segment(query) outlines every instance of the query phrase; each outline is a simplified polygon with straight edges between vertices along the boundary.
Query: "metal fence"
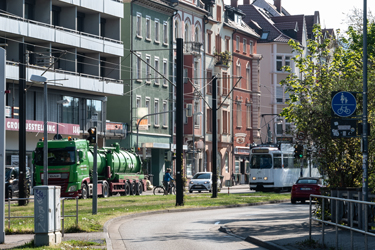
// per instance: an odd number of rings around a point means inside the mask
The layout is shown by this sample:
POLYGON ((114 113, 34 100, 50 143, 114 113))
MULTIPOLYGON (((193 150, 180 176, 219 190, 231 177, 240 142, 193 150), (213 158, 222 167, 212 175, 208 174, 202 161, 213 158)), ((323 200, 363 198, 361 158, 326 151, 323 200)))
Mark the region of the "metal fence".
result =
POLYGON ((353 231, 363 234, 365 239, 364 244, 366 249, 368 249, 368 236, 372 236, 375 237, 375 234, 369 231, 371 227, 372 223, 373 214, 375 206, 375 202, 370 202, 326 196, 318 195, 310 195, 310 205, 309 228, 309 239, 311 242, 312 221, 316 221, 321 223, 322 230, 322 243, 324 246, 325 242, 324 236, 325 225, 331 225, 335 227, 335 237, 336 249, 339 249, 338 232, 339 228, 350 230, 351 245, 351 249, 354 249, 353 231), (318 213, 318 208, 313 215, 312 206, 312 201, 314 198, 321 199, 321 205, 320 216, 318 213), (330 208, 334 211, 331 211, 332 216, 326 219, 326 209, 330 208), (359 215, 364 212, 364 217, 359 215))
MULTIPOLYGON (((62 233, 62 237, 64 237, 64 226, 65 218, 70 217, 75 217, 76 219, 75 226, 78 227, 78 197, 61 197, 60 199, 62 202, 62 213, 61 217, 62 233), (66 215, 65 212, 65 205, 64 201, 69 199, 75 199, 76 201, 76 211, 75 215, 66 215)), ((28 200, 34 200, 34 198, 17 198, 13 199, 6 199, 6 200, 8 204, 8 216, 4 218, 8 220, 8 229, 10 229, 11 219, 20 218, 34 218, 34 216, 11 216, 11 201, 28 200)))

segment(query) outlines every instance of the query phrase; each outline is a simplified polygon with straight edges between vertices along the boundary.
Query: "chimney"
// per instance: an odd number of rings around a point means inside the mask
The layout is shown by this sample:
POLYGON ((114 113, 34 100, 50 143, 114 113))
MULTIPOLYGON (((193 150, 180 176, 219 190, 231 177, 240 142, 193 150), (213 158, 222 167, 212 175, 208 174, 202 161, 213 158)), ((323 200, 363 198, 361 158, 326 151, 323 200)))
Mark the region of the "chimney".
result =
POLYGON ((231 0, 231 6, 237 8, 238 8, 238 0, 231 0))
POLYGON ((276 6, 276 10, 280 13, 282 12, 281 0, 274 0, 274 5, 276 6))
POLYGON ((250 0, 243 0, 243 5, 249 5, 250 4, 250 0))

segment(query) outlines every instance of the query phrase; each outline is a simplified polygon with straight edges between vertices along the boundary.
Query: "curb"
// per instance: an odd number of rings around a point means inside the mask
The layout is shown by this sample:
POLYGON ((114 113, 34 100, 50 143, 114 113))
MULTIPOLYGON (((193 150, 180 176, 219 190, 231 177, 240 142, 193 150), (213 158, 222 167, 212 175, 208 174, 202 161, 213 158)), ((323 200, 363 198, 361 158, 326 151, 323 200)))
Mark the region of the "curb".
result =
MULTIPOLYGON (((109 220, 104 224, 103 229, 106 235, 107 250, 112 250, 112 242, 109 235, 108 230, 110 224, 116 221, 145 216, 150 215, 168 213, 185 212, 193 211, 206 210, 221 209, 241 207, 255 206, 259 205, 272 204, 280 203, 289 202, 289 198, 284 200, 279 200, 264 202, 253 203, 243 204, 230 205, 220 206, 206 207, 173 209, 160 210, 154 211, 146 212, 131 214, 113 218, 109 220)), ((258 239, 259 243, 251 242, 247 240, 248 238, 252 239, 253 237, 248 236, 246 239, 242 239, 259 246, 267 248, 267 249, 286 250, 286 249, 272 243, 267 242, 265 243, 258 239), (264 246, 258 244, 270 244, 268 248, 264 246)))

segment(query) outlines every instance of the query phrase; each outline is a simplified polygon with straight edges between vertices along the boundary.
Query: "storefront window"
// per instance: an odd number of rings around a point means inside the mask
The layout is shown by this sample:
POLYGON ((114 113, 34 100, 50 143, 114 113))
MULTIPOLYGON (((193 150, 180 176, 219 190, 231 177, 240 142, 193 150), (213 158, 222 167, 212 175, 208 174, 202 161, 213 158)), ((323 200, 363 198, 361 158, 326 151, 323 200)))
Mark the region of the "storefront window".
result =
POLYGON ((79 124, 79 98, 75 98, 70 96, 63 96, 63 100, 69 100, 69 102, 68 104, 60 105, 58 107, 60 110, 62 119, 60 122, 64 123, 75 124, 79 124))
POLYGON ((240 158, 239 157, 235 157, 235 169, 234 173, 240 173, 240 158))
POLYGON ((225 172, 228 173, 229 173, 229 157, 227 152, 225 155, 225 172))

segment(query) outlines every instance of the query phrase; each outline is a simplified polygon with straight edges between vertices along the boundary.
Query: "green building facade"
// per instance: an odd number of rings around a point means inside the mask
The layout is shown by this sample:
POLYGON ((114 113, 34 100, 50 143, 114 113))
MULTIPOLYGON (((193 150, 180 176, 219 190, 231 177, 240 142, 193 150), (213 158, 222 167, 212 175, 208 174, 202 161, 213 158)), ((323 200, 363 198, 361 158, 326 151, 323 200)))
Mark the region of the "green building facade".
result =
MULTIPOLYGON (((122 72, 121 76, 124 86, 124 95, 120 97, 108 97, 107 116, 109 120, 127 124, 127 137, 119 142, 122 148, 133 148, 145 159, 143 168, 146 174, 153 175, 153 184, 161 184, 165 170, 171 163, 165 158, 173 142, 172 103, 173 83, 173 72, 174 64, 173 60, 172 27, 172 21, 175 10, 167 1, 157 0, 139 0, 135 1, 124 1, 124 17, 121 24, 122 38, 124 45, 124 56, 122 60, 122 72)), ((119 140, 109 139, 106 144, 110 144, 119 140)))

